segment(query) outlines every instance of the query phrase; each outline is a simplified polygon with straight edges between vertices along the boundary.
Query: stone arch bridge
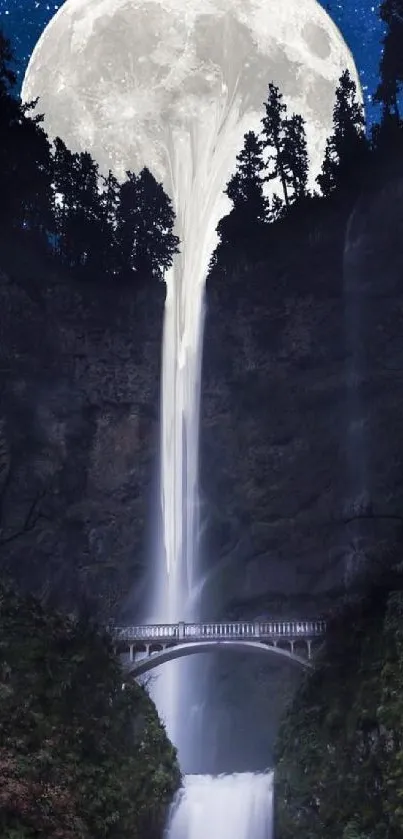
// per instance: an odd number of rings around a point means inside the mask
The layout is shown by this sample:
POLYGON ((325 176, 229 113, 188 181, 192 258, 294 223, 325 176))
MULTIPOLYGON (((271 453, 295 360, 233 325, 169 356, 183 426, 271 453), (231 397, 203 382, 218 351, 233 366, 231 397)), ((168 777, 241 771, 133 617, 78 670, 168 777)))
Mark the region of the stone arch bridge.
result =
POLYGON ((326 630, 325 620, 296 620, 294 621, 278 621, 250 622, 242 621, 219 623, 195 623, 159 624, 128 626, 111 626, 107 629, 112 636, 116 653, 120 656, 126 669, 134 676, 139 676, 166 662, 193 654, 217 651, 227 651, 250 652, 280 656, 304 667, 311 667, 314 653, 326 630))

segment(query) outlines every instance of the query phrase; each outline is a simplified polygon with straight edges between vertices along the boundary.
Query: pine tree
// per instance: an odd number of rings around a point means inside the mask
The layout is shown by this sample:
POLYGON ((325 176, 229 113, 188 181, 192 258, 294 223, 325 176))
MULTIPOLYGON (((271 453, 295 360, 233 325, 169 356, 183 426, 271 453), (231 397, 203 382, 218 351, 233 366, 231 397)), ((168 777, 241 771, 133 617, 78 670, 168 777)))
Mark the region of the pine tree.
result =
POLYGON ((281 182, 285 204, 288 209, 290 203, 289 194, 289 189, 291 181, 290 176, 286 169, 284 158, 284 148, 285 138, 286 116, 287 109, 278 87, 270 82, 268 98, 265 104, 265 115, 262 120, 263 130, 262 129, 264 149, 269 151, 268 160, 268 165, 273 164, 272 171, 266 176, 266 180, 269 181, 279 178, 281 182))
POLYGON ((6 37, 4 32, 0 28, 0 99, 11 94, 16 84, 17 78, 16 74, 12 67, 15 60, 10 40, 6 37))
POLYGON ((174 254, 179 250, 179 238, 173 234, 175 217, 171 202, 165 192, 161 183, 157 182, 148 168, 144 166, 137 180, 139 204, 135 234, 134 267, 139 276, 144 275, 148 273, 155 277, 162 279, 167 268, 171 266, 174 254))
POLYGON ((101 258, 104 275, 112 277, 117 273, 117 260, 115 234, 117 221, 117 210, 119 199, 119 185, 118 181, 110 169, 107 176, 101 176, 100 206, 101 210, 101 240, 100 244, 101 252, 101 258))
POLYGON ((13 91, 16 81, 16 75, 12 67, 14 59, 10 42, 0 29, 0 191, 1 195, 0 216, 2 223, 8 227, 27 228, 42 233, 51 226, 51 209, 52 199, 50 187, 51 173, 51 159, 49 142, 40 124, 43 118, 39 115, 35 116, 30 115, 36 103, 21 104, 15 96, 13 91))
POLYGON ((338 161, 337 156, 334 150, 333 137, 327 138, 324 157, 320 174, 316 177, 316 181, 318 184, 324 197, 329 197, 337 187, 338 181, 338 161))
POLYGON ((211 264, 212 269, 221 255, 228 266, 232 262, 234 255, 237 260, 240 252, 248 258, 256 254, 264 227, 269 217, 269 199, 265 197, 263 190, 265 179, 262 175, 265 169, 265 164, 263 158, 263 143, 254 132, 250 131, 244 135, 244 145, 237 157, 237 169, 228 182, 225 192, 231 200, 233 204, 231 211, 219 221, 217 228, 219 239, 219 244, 211 264))
POLYGON ((284 217, 286 210, 284 202, 277 194, 274 194, 272 199, 270 217, 270 221, 276 221, 284 217))
POLYGON ((120 278, 127 279, 134 271, 134 240, 136 231, 138 212, 138 198, 137 177, 132 171, 126 171, 126 180, 119 186, 118 202, 116 212, 116 228, 115 233, 116 255, 116 272, 120 278))
POLYGON ((172 232, 174 224, 174 214, 170 200, 165 193, 161 184, 156 181, 149 170, 145 167, 138 176, 128 170, 127 179, 120 187, 115 238, 118 263, 117 270, 121 277, 127 277, 134 273, 142 280, 150 276, 162 278, 166 269, 172 264, 173 255, 178 249, 179 240, 172 232))
POLYGON ((11 134, 14 164, 13 168, 9 165, 8 171, 12 179, 11 213, 14 226, 28 230, 35 239, 47 245, 48 235, 54 232, 53 196, 52 187, 52 158, 50 142, 41 125, 43 117, 39 115, 34 116, 30 114, 37 102, 21 105, 21 114, 12 127, 11 134))
POLYGON ((251 131, 244 135, 244 145, 242 150, 237 156, 238 165, 235 173, 229 181, 225 191, 229 198, 233 201, 234 209, 244 216, 244 222, 263 223, 267 220, 267 216, 269 203, 263 192, 264 179, 262 177, 262 173, 265 168, 262 152, 264 143, 251 131))
POLYGON ((309 162, 304 121, 301 115, 294 114, 291 118, 285 121, 283 148, 282 159, 284 169, 287 173, 293 192, 293 200, 299 199, 307 195, 307 186, 309 170, 309 162))
POLYGON ((66 233, 69 244, 69 261, 71 266, 83 270, 87 273, 101 270, 100 252, 102 247, 101 239, 102 233, 102 209, 100 195, 98 189, 99 174, 97 165, 89 153, 86 152, 73 156, 73 166, 71 174, 72 202, 66 221, 66 233))
POLYGON ((324 160, 321 173, 317 176, 316 180, 325 196, 329 195, 335 189, 355 180, 360 166, 364 159, 367 148, 365 136, 365 122, 362 107, 356 98, 356 86, 349 73, 346 69, 340 77, 338 86, 336 90, 336 100, 333 112, 333 134, 327 141, 324 160))
POLYGON ((380 64, 380 82, 374 96, 374 100, 380 103, 382 107, 383 119, 386 120, 393 114, 396 120, 400 119, 398 98, 403 82, 403 0, 383 0, 380 7, 380 18, 386 25, 386 31, 383 41, 383 49, 380 64))
POLYGON ((75 186, 74 171, 78 156, 70 151, 62 140, 57 137, 54 141, 53 166, 53 185, 55 208, 56 246, 56 252, 64 264, 73 265, 73 259, 74 245, 71 241, 70 220, 75 210, 75 186))

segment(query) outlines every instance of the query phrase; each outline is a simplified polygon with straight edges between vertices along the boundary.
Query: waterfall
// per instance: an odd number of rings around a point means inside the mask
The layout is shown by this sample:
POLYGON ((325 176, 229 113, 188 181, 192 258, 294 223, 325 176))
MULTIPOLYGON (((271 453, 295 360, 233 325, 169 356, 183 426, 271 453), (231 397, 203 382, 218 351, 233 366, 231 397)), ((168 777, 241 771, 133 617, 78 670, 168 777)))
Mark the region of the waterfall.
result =
POLYGON ((172 804, 164 839, 232 839, 273 839, 273 773, 242 773, 215 777, 206 775, 190 775, 185 777, 184 784, 172 804))
MULTIPOLYGON (((170 161, 171 182, 166 185, 176 211, 176 232, 180 242, 180 250, 165 276, 166 292, 163 335, 161 400, 160 506, 162 540, 155 568, 155 589, 149 619, 156 622, 199 621, 207 616, 201 613, 202 572, 199 553, 199 425, 204 316, 205 284, 211 256, 218 241, 216 229, 218 222, 231 206, 224 189, 243 138, 243 122, 239 116, 240 104, 235 95, 238 81, 231 92, 224 84, 218 97, 201 105, 197 122, 181 129, 177 127, 167 140, 166 151, 170 161)), ((183 771, 192 771, 194 756, 202 740, 198 735, 202 730, 204 666, 191 660, 178 660, 162 667, 156 674, 151 692, 171 738, 178 749, 183 771)))

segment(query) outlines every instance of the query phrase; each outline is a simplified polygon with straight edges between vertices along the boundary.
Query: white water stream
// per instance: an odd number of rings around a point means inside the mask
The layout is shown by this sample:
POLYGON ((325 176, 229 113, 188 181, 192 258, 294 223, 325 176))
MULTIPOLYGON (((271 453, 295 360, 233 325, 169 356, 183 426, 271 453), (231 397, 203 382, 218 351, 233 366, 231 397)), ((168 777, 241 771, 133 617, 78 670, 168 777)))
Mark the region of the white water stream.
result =
POLYGON ((273 773, 243 773, 222 776, 196 775, 189 775, 185 777, 183 788, 178 793, 172 805, 164 839, 272 839, 273 833, 273 773))
MULTIPOLYGON (((214 37, 219 45, 217 55, 210 50, 209 40, 203 32, 199 43, 206 60, 197 65, 189 94, 181 94, 181 106, 167 124, 162 140, 167 174, 163 184, 172 201, 176 216, 175 232, 180 239, 180 251, 166 275, 166 296, 164 318, 161 395, 160 519, 162 537, 154 574, 155 586, 149 617, 152 622, 200 621, 211 616, 204 613, 201 598, 203 571, 200 560, 199 428, 204 316, 205 285, 210 259, 218 241, 216 230, 218 222, 232 207, 223 190, 235 167, 236 155, 242 147, 245 132, 258 126, 267 83, 262 64, 254 82, 245 78, 242 54, 238 54, 237 26, 245 36, 246 29, 234 19, 218 19, 214 37)), ((271 776, 247 774, 218 777, 186 774, 183 788, 172 808, 167 835, 172 839, 255 839, 271 839, 271 776)), ((208 751, 205 734, 206 666, 196 657, 166 663, 155 672, 151 692, 171 740, 177 748, 182 772, 200 771, 208 751)))

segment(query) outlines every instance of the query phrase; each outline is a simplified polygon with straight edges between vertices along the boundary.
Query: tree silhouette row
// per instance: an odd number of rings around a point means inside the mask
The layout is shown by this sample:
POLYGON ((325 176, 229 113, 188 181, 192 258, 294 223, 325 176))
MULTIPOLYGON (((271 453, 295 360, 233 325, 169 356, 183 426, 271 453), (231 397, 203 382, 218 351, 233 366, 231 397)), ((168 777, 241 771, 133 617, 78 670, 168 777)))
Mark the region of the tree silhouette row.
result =
MULTIPOLYGON (((138 175, 128 170, 124 182, 120 184, 111 171, 105 177, 88 152, 72 153, 59 137, 52 144, 41 126, 42 118, 32 113, 38 102, 23 104, 13 95, 16 79, 13 69, 13 55, 9 40, 0 31, 0 222, 3 229, 23 230, 38 241, 65 266, 79 276, 133 281, 137 284, 149 278, 161 278, 181 245, 174 233, 174 213, 170 199, 146 167, 138 175)), ((280 90, 270 82, 259 136, 252 130, 245 134, 243 147, 237 157, 237 167, 225 190, 233 205, 231 212, 221 220, 217 228, 220 243, 212 261, 213 266, 224 252, 245 250, 246 240, 251 256, 257 240, 263 241, 269 224, 286 217, 299 206, 305 207, 311 198, 324 200, 335 194, 358 187, 371 158, 388 158, 391 148, 399 153, 403 146, 403 133, 400 100, 403 83, 403 0, 382 0, 380 15, 385 24, 384 46, 380 63, 380 79, 374 98, 381 106, 381 120, 366 137, 363 110, 357 99, 356 87, 347 70, 341 75, 335 97, 332 135, 328 138, 321 173, 315 178, 320 192, 309 190, 309 162, 304 119, 298 114, 289 115, 280 90)))

